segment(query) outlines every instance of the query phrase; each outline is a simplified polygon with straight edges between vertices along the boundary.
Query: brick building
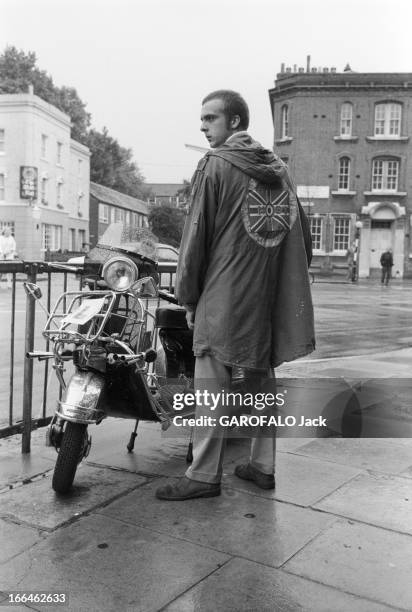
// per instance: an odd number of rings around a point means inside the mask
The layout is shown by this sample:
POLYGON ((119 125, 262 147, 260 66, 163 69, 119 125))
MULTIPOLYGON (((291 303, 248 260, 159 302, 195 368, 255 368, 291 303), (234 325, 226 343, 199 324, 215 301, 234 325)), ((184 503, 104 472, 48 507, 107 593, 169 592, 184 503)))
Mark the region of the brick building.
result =
POLYGON ((16 239, 19 256, 27 260, 43 259, 46 251, 80 250, 83 244, 88 242, 89 226, 89 149, 70 138, 70 117, 32 93, 32 87, 28 94, 0 94, 0 227, 9 226, 16 239))
POLYGON ((148 227, 148 209, 146 204, 142 201, 138 199, 124 194, 104 186, 91 182, 90 185, 90 247, 95 246, 99 239, 108 227, 110 223, 123 222, 131 229, 135 228, 148 227))
POLYGON ((306 68, 285 68, 283 64, 269 93, 274 125, 274 149, 288 164, 297 185, 299 197, 309 217, 314 241, 314 265, 326 271, 345 267, 347 248, 353 241, 360 225, 358 260, 360 277, 376 276, 380 269, 379 256, 389 246, 394 252, 393 275, 412 277, 411 215, 412 209, 412 73, 354 73, 348 66, 340 74, 333 68, 311 68, 308 56, 306 68))
POLYGON ((179 207, 185 205, 186 199, 184 195, 177 193, 186 186, 182 183, 174 184, 158 183, 148 183, 144 185, 150 189, 150 194, 147 200, 150 205, 165 205, 179 207))

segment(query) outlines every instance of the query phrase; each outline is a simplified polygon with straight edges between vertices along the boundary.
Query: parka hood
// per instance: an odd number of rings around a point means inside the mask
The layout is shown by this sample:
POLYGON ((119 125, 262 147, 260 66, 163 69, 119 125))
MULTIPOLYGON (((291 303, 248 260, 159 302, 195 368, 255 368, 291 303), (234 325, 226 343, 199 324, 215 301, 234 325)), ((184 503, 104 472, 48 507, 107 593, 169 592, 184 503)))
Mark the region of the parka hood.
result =
POLYGON ((224 159, 242 171, 249 176, 263 183, 268 184, 278 183, 280 179, 288 180, 286 165, 279 157, 256 141, 247 132, 241 132, 233 135, 221 146, 208 152, 207 156, 216 156, 224 159))

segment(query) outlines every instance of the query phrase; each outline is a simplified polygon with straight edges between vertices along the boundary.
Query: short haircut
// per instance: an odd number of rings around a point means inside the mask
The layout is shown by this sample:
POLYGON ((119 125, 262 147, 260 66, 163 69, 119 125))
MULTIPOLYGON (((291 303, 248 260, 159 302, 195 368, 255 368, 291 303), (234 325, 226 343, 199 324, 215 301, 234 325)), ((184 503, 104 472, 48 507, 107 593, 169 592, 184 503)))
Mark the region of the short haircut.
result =
POLYGON ((249 125, 249 110, 246 102, 240 94, 231 90, 217 90, 207 95, 203 100, 202 104, 215 99, 220 99, 223 103, 223 111, 227 118, 228 122, 232 119, 233 116, 239 116, 240 119, 239 126, 242 130, 247 130, 249 125))

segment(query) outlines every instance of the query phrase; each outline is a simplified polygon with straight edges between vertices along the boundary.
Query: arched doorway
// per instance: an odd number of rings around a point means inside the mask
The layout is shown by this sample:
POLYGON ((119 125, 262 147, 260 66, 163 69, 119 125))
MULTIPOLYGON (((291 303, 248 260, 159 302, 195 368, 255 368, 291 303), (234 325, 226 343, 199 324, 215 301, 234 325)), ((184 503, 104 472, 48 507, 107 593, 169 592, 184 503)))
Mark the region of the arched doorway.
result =
POLYGON ((361 247, 360 251, 361 268, 360 275, 365 276, 375 277, 379 275, 381 270, 380 261, 381 254, 390 247, 393 250, 395 266, 392 272, 398 276, 403 276, 404 258, 405 208, 394 202, 372 202, 362 208, 362 216, 365 222, 361 237, 361 247))
MULTIPOLYGON (((380 255, 390 247, 394 252, 394 240, 395 236, 394 229, 394 223, 395 217, 388 218, 389 214, 386 209, 382 209, 382 213, 387 215, 386 218, 377 218, 375 217, 371 219, 371 227, 370 242, 369 246, 370 250, 370 268, 380 268, 380 255)), ((393 214, 393 211, 389 211, 393 214)))

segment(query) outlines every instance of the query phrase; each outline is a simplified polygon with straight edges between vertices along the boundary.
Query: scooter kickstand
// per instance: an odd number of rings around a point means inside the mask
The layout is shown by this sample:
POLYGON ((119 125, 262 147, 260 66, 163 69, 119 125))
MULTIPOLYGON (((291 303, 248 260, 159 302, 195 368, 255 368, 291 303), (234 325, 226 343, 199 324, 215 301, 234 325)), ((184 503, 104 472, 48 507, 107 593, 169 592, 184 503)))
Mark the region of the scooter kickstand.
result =
POLYGON ((193 436, 193 428, 191 428, 190 439, 187 452, 186 458, 186 462, 188 463, 192 463, 193 461, 193 436))
POLYGON ((131 434, 127 448, 128 452, 130 453, 133 451, 135 443, 135 440, 137 436, 137 428, 139 423, 139 419, 137 419, 135 425, 134 430, 131 434))

